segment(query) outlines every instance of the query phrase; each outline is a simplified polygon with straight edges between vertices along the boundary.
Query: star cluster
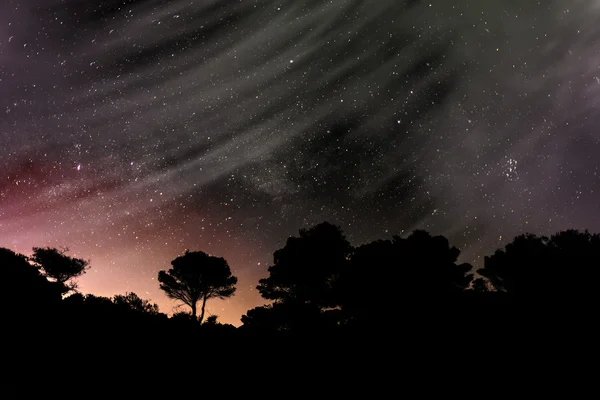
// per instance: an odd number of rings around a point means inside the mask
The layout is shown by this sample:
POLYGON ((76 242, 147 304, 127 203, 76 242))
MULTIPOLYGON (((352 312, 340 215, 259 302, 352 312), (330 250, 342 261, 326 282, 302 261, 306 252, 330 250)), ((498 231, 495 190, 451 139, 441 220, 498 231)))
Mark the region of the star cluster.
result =
POLYGON ((596 0, 525 2, 500 1, 296 0, 111 0, 107 1, 7 0, 0 5, 0 220, 0 245, 29 254, 32 246, 69 246, 73 254, 90 259, 92 268, 80 281, 81 290, 107 296, 131 290, 158 303, 166 313, 174 306, 159 290, 155 275, 186 249, 201 250, 226 258, 239 279, 238 294, 230 300, 209 304, 209 312, 237 326, 241 313, 263 302, 254 288, 272 260, 272 253, 299 229, 326 220, 340 225, 354 245, 419 228, 445 235, 463 251, 462 258, 480 267, 483 257, 521 232, 548 233, 569 228, 600 230, 600 115, 600 5, 596 0))

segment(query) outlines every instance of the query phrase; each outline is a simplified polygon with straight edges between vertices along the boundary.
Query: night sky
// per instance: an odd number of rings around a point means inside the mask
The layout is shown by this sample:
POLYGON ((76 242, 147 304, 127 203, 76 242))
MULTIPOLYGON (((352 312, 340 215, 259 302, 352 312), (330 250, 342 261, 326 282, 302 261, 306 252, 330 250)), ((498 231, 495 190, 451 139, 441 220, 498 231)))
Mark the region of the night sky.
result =
POLYGON ((29 255, 33 246, 69 246, 71 255, 91 259, 91 269, 79 280, 81 292, 107 296, 132 291, 159 304, 163 312, 172 313, 176 304, 160 292, 156 273, 189 248, 225 257, 239 281, 237 294, 229 300, 208 302, 208 312, 236 326, 245 310, 264 303, 254 287, 272 262, 272 253, 300 229, 326 220, 340 225, 353 245, 421 228, 444 236, 463 251, 461 259, 480 267, 485 256, 523 232, 546 234, 569 228, 600 230, 600 1, 446 0, 413 1, 389 0, 145 0, 114 1, 2 0, 0 10, 0 245, 29 255))

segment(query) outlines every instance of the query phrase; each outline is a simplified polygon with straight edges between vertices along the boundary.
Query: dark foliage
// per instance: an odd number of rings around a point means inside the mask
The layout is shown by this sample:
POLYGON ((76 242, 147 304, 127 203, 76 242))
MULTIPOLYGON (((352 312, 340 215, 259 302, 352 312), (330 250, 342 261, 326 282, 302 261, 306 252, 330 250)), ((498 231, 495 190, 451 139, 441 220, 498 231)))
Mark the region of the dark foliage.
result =
POLYGON ((199 321, 202 322, 204 317, 206 301, 212 298, 226 298, 231 296, 235 293, 237 280, 232 274, 230 268, 225 259, 209 255, 200 251, 193 252, 187 251, 184 255, 177 258, 171 262, 172 268, 167 271, 159 271, 158 278, 161 289, 171 298, 180 301, 191 308, 193 318, 196 318, 197 303, 202 300, 201 311, 199 321))
POLYGON ((13 314, 18 314, 25 311, 29 316, 33 309, 35 313, 46 312, 48 308, 60 301, 62 290, 62 286, 54 282, 49 282, 40 272, 39 268, 29 263, 27 257, 4 248, 0 248, 0 282, 1 286, 0 295, 0 300, 4 309, 13 314))
POLYGON ((489 287, 488 281, 482 278, 477 278, 472 281, 470 289, 475 292, 480 293, 484 293, 489 292, 490 288, 489 287))
POLYGON ((452 301, 456 301, 470 285, 473 276, 469 274, 471 264, 456 264, 460 251, 450 246, 446 238, 439 236, 434 237, 424 231, 414 231, 406 240, 396 236, 391 240, 379 240, 353 249, 344 236, 340 228, 328 223, 322 223, 312 228, 300 230, 300 236, 289 238, 285 247, 274 253, 275 264, 269 268, 269 277, 260 280, 258 288, 263 297, 268 300, 274 300, 275 304, 250 310, 242 319, 243 323, 255 329, 269 327, 278 331, 305 329, 309 326, 321 328, 329 323, 343 324, 351 322, 379 319, 387 315, 415 314, 429 308, 449 307, 452 301))
POLYGON ((159 309, 157 304, 151 303, 147 300, 141 299, 134 293, 129 292, 124 295, 117 295, 113 297, 113 303, 120 307, 124 308, 131 311, 142 313, 157 314, 159 313, 159 309))
POLYGON ((295 332, 324 328, 325 321, 321 312, 316 305, 309 303, 303 303, 288 301, 284 301, 265 306, 257 307, 248 311, 246 315, 242 316, 242 321, 244 328, 254 331, 295 332))
POLYGON ((321 309, 336 306, 337 302, 334 291, 335 281, 345 265, 352 248, 339 227, 325 222, 309 229, 301 229, 298 237, 288 237, 285 247, 276 251, 274 255, 274 265, 269 267, 269 277, 261 279, 257 288, 265 299, 281 302, 305 303, 312 304, 321 309))
POLYGON ((468 274, 472 267, 468 264, 456 264, 460 251, 456 248, 450 246, 446 238, 439 236, 433 237, 425 231, 415 231, 406 239, 395 236, 392 240, 378 240, 355 249, 338 283, 338 292, 341 300, 343 315, 350 320, 358 318, 380 318, 384 315, 398 315, 423 311, 428 307, 438 307, 456 299, 470 284, 472 276, 468 274))
MULTIPOLYGON (((487 259, 477 278, 470 274, 471 265, 457 263, 459 252, 445 238, 417 230, 405 238, 394 237, 351 248, 338 227, 325 223, 301 232, 276 253, 270 276, 261 281, 262 292, 272 303, 252 309, 243 316, 241 328, 219 323, 216 314, 199 321, 193 313, 161 314, 156 305, 132 293, 107 297, 76 293, 64 296, 62 284, 25 256, 0 248, 0 296, 4 306, 2 352, 7 365, 38 369, 45 376, 69 370, 69 377, 90 374, 88 364, 105 364, 111 384, 121 378, 131 381, 136 370, 145 371, 144 366, 164 365, 180 375, 230 377, 238 367, 278 382, 286 376, 297 383, 346 382, 342 386, 352 386, 376 370, 378 382, 393 381, 400 375, 407 379, 406 369, 424 377, 456 371, 472 379, 472 375, 456 365, 471 364, 491 379, 490 370, 482 367, 508 360, 510 373, 514 375, 517 357, 524 354, 543 358, 550 348, 552 358, 557 359, 560 345, 573 354, 584 354, 597 337, 593 313, 598 305, 597 272, 600 261, 600 241, 598 235, 576 231, 560 232, 548 238, 528 234, 519 236, 487 259), (200 340, 206 345, 194 346, 200 340)), ((161 284, 199 301, 233 295, 236 281, 224 259, 197 252, 189 252, 173 261, 161 284)), ((136 382, 150 382, 147 373, 136 382)))
POLYGON ((484 267, 477 272, 488 278, 496 289, 516 298, 516 301, 531 303, 533 302, 551 304, 553 308, 557 306, 584 308, 597 304, 600 299, 600 291, 596 285, 600 276, 600 235, 574 230, 567 230, 548 237, 527 234, 518 236, 503 249, 499 249, 491 256, 485 257, 484 267))
POLYGON ((70 280, 82 275, 89 267, 89 261, 71 257, 67 255, 68 249, 60 249, 47 247, 45 248, 39 248, 35 247, 31 259, 44 273, 47 277, 52 279, 63 286, 63 292, 68 292, 76 289, 78 285, 70 280))

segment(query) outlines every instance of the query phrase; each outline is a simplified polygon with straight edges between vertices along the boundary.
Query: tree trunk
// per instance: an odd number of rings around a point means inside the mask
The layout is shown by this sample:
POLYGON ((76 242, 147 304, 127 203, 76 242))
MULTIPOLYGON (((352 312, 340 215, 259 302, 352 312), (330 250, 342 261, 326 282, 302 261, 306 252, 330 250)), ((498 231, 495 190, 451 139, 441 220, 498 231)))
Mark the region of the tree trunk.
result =
POLYGON ((202 322, 204 317, 205 311, 205 305, 207 300, 207 296, 205 295, 203 299, 203 301, 201 311, 200 319, 199 320, 201 324, 202 322))
POLYGON ((191 306, 193 319, 196 320, 196 313, 197 315, 196 306, 197 308, 195 301, 191 306))

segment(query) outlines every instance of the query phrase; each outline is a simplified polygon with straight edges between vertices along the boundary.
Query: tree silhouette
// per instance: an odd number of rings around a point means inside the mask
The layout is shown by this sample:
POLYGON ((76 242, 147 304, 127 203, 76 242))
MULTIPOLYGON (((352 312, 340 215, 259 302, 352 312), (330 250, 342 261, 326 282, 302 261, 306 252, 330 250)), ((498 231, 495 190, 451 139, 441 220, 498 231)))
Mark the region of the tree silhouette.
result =
POLYGON ((415 289, 420 293, 438 293, 442 294, 451 293, 459 293, 468 288, 473 277, 469 273, 472 267, 469 263, 458 264, 456 263, 461 251, 455 247, 450 247, 448 240, 442 236, 433 236, 424 230, 416 230, 407 239, 402 239, 396 236, 393 241, 403 259, 402 271, 407 275, 404 284, 408 284, 412 289, 416 286, 409 284, 411 279, 419 283, 415 289))
POLYGON ((484 257, 484 268, 477 270, 479 274, 489 279, 493 286, 498 290, 515 294, 523 294, 528 290, 533 289, 542 276, 544 266, 548 264, 548 251, 547 245, 549 238, 545 237, 541 237, 531 234, 523 234, 514 238, 512 242, 506 245, 504 249, 499 249, 491 256, 484 257))
POLYGON ((521 300, 542 300, 547 303, 552 300, 569 303, 598 296, 597 282, 600 277, 600 235, 574 230, 569 230, 555 233, 549 238, 528 233, 516 237, 502 249, 498 249, 492 256, 484 257, 484 267, 478 271, 482 276, 487 277, 496 289, 509 294, 521 300))
POLYGON ((26 256, 16 253, 11 250, 4 248, 0 248, 0 299, 3 304, 12 305, 7 309, 14 310, 23 308, 28 309, 32 306, 38 308, 60 300, 61 289, 59 285, 53 282, 49 282, 45 277, 41 275, 39 268, 29 263, 26 256))
POLYGON ((159 309, 157 304, 151 303, 147 300, 141 299, 136 293, 130 292, 123 295, 115 295, 113 298, 113 303, 118 306, 129 310, 142 313, 155 314, 159 314, 159 309))
POLYGON ((461 293, 468 287, 473 277, 468 273, 472 267, 468 264, 455 264, 460 253, 456 247, 451 247, 444 236, 432 236, 426 231, 417 230, 405 239, 396 236, 391 240, 379 240, 360 246, 352 252, 348 266, 339 277, 338 290, 344 313, 348 318, 355 319, 371 318, 397 312, 401 309, 405 311, 424 307, 429 304, 446 304, 449 298, 461 293))
POLYGON ((212 298, 226 298, 232 296, 236 289, 237 278, 233 276, 225 259, 208 255, 201 251, 187 252, 182 256, 178 257, 171 262, 172 268, 167 271, 159 271, 158 278, 161 289, 172 299, 179 300, 191 308, 193 318, 196 319, 197 303, 202 300, 201 311, 199 321, 202 322, 204 317, 206 301, 212 298))
POLYGON ((336 279, 346 263, 352 248, 344 236, 340 228, 327 222, 324 222, 309 229, 300 229, 298 237, 289 237, 284 248, 277 250, 274 254, 274 265, 269 267, 269 277, 261 279, 257 287, 263 298, 279 302, 310 303, 322 309, 337 306, 334 289, 336 279))
POLYGON ((43 248, 34 247, 31 259, 35 264, 43 270, 46 276, 53 279, 60 284, 61 284, 65 293, 77 288, 76 283, 69 281, 82 275, 89 267, 89 261, 77 258, 73 258, 67 255, 68 248, 60 249, 47 247, 43 248))

